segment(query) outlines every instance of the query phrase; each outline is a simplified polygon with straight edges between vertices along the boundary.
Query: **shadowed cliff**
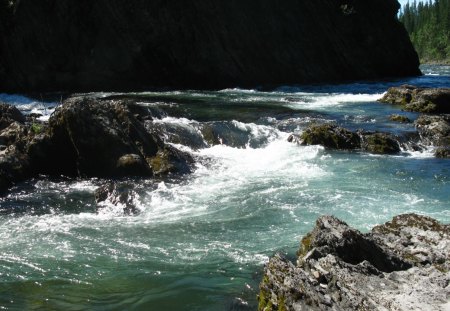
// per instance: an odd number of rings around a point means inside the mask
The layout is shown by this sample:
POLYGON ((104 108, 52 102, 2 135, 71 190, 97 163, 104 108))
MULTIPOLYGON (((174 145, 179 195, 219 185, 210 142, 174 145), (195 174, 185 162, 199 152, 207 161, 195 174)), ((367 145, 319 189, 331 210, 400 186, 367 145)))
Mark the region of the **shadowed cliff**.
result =
POLYGON ((286 0, 282 1, 266 0, 173 0, 169 1, 157 0, 18 0, 13 3, 7 0, 0 0, 0 92, 132 90, 166 87, 173 88, 211 88, 269 86, 285 84, 324 82, 406 76, 420 74, 418 58, 403 27, 396 16, 400 4, 395 0, 286 0))

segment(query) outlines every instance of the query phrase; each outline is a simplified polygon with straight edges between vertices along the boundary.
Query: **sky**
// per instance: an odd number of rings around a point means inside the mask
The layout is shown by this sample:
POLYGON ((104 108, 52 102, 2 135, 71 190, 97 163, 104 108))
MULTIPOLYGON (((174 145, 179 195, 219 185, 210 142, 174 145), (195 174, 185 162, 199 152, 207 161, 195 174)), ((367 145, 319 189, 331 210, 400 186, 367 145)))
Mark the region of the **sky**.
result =
MULTIPOLYGON (((398 1, 402 7, 409 1, 407 0, 398 0, 398 1)), ((411 3, 415 0, 410 0, 410 4, 411 3)), ((418 2, 422 0, 416 0, 418 2)), ((423 3, 423 0, 422 1, 423 3)))

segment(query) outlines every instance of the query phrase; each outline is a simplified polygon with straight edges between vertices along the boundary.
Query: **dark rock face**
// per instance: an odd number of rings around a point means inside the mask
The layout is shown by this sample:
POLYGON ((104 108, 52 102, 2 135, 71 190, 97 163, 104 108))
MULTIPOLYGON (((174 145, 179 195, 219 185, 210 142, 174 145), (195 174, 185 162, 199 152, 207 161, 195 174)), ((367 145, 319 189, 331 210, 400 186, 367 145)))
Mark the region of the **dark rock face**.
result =
POLYGON ((403 86, 389 88, 387 92, 379 101, 381 102, 401 105, 404 110, 425 113, 450 113, 450 88, 421 88, 409 85, 401 85, 403 86))
POLYGON ((2 92, 148 89, 152 87, 192 88, 211 88, 265 86, 298 83, 323 82, 403 76, 420 74, 418 58, 403 27, 397 19, 399 4, 396 0, 350 1, 322 0, 315 1, 299 0, 276 2, 268 0, 246 1, 197 0, 187 1, 144 1, 140 0, 120 1, 103 0, 95 1, 54 0, 42 2, 31 0, 12 1, 0 0, 0 84, 2 92))
POLYGON ((371 233, 363 234, 334 217, 326 216, 319 218, 314 229, 302 239, 298 260, 296 265, 278 255, 273 257, 266 266, 263 280, 260 285, 259 310, 419 310, 442 310, 442 305, 447 304, 450 263, 450 226, 441 224, 435 220, 428 217, 411 214, 397 216, 390 222, 374 228, 371 233))

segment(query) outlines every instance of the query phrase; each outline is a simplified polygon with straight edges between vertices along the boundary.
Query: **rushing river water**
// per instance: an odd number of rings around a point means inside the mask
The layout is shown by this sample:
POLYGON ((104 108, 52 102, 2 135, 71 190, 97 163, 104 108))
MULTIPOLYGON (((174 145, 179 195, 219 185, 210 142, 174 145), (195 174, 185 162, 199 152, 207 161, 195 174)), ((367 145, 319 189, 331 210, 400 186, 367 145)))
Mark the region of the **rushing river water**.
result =
MULTIPOLYGON (((393 215, 409 212, 425 214, 446 222, 450 222, 450 160, 435 159, 431 150, 416 152, 405 150, 397 156, 377 156, 365 153, 328 151, 319 146, 300 146, 286 141, 290 133, 301 133, 312 122, 335 122, 348 128, 387 131, 401 135, 415 131, 413 125, 390 122, 388 116, 397 112, 414 119, 418 114, 401 112, 398 107, 375 102, 388 87, 405 83, 427 86, 450 87, 450 67, 423 67, 424 76, 405 80, 357 83, 329 86, 283 87, 270 91, 245 90, 158 92, 130 94, 88 94, 100 97, 132 97, 160 114, 155 122, 165 129, 167 140, 194 155, 197 161, 193 174, 156 180, 131 179, 120 182, 133 189, 138 215, 124 216, 121 207, 106 203, 98 210, 94 200, 94 192, 105 180, 42 179, 29 181, 15 186, 6 198, 0 198, 0 309, 13 310, 254 310, 263 264, 277 251, 293 257, 302 236, 312 228, 317 217, 324 214, 334 214, 362 231, 389 220, 393 215), (208 146, 198 129, 205 124, 214 129, 223 145, 208 146)), ((45 100, 36 101, 22 96, 1 94, 0 100, 15 104, 26 113, 40 111, 46 119, 56 104, 45 100)))

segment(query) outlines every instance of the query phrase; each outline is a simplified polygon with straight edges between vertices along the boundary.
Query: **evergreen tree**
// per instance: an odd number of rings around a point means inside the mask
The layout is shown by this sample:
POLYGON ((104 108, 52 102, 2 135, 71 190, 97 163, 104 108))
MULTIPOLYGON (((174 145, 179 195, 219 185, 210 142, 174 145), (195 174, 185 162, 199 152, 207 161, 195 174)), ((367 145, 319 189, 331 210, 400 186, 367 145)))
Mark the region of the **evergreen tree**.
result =
POLYGON ((404 25, 409 34, 422 62, 441 62, 450 63, 450 0, 437 0, 426 2, 418 2, 414 1, 411 5, 409 2, 402 8, 399 18, 404 25))

